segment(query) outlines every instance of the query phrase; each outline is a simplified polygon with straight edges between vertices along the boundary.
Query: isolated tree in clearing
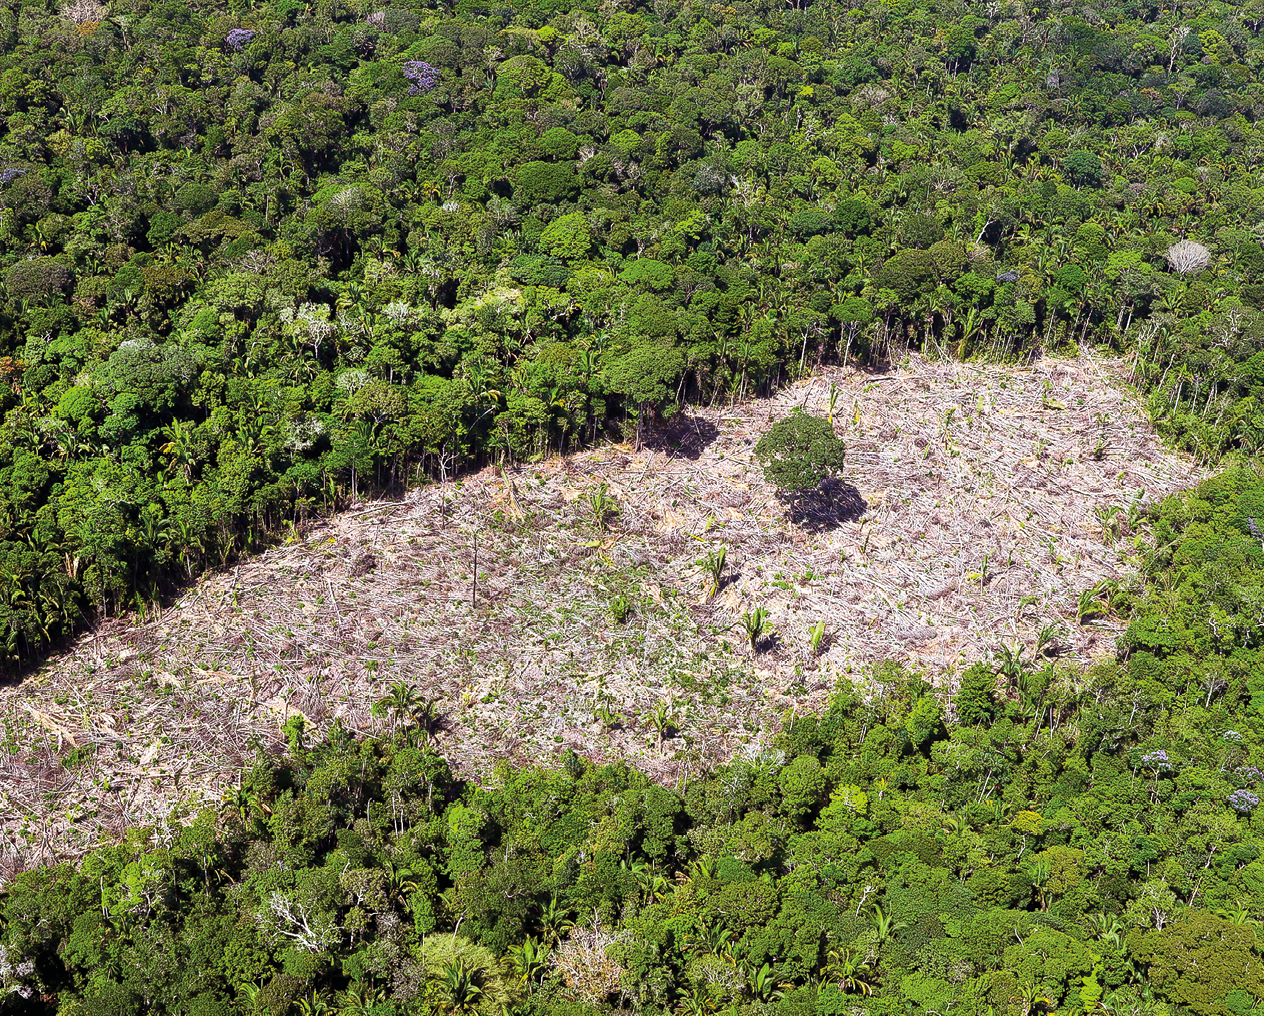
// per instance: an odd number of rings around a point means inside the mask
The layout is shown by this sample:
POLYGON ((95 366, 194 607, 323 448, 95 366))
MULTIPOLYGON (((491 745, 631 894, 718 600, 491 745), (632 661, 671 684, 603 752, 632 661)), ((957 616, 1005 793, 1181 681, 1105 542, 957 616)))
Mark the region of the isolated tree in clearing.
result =
POLYGON ((804 413, 796 409, 791 415, 775 423, 756 445, 755 456, 762 466, 766 480, 776 486, 780 492, 793 495, 805 493, 818 487, 826 480, 838 476, 843 468, 845 456, 845 442, 834 434, 832 424, 824 418, 804 413))

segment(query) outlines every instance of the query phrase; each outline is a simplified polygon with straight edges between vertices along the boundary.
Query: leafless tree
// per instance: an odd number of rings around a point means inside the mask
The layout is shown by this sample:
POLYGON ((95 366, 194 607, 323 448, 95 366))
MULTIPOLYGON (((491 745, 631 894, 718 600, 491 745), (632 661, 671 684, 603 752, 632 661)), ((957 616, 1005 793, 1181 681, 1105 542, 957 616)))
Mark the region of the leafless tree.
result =
POLYGON ((1211 264, 1211 256, 1209 250, 1202 244, 1186 239, 1175 243, 1166 253, 1166 259, 1173 270, 1181 274, 1194 274, 1204 270, 1211 264))

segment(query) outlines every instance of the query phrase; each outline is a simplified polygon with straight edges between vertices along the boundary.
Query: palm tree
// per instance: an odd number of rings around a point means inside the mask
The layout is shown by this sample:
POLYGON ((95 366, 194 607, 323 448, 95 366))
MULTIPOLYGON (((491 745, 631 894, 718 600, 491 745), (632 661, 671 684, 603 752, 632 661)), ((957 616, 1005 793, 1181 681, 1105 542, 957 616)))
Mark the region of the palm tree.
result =
POLYGON ((576 926, 570 916, 571 910, 561 902, 557 896, 553 894, 542 910, 540 921, 545 940, 555 942, 559 941, 562 935, 576 926))
POLYGON ((718 1007, 717 1003, 707 990, 700 986, 695 986, 690 994, 683 997, 677 1005, 676 1012, 680 1016, 709 1016, 717 1011, 718 1007))
POLYGON ((836 984, 844 992, 871 996, 875 990, 874 975, 862 958, 849 949, 837 950, 829 950, 826 965, 822 973, 823 979, 836 984))
POLYGON ((179 470, 186 481, 190 480, 192 469, 196 462, 195 445, 193 427, 185 424, 176 419, 161 432, 166 441, 159 449, 161 454, 169 458, 168 471, 179 470))
POLYGON ((667 701, 660 701, 653 709, 647 719, 647 725, 657 733, 657 746, 660 753, 662 752, 664 740, 675 733, 677 719, 674 709, 673 704, 667 701))
POLYGON ((392 718, 392 734, 403 719, 411 719, 424 700, 419 693, 416 686, 400 681, 392 685, 389 694, 377 700, 371 708, 371 712, 375 717, 389 714, 392 718))
POLYGON ((399 865, 393 858, 388 858, 386 862, 386 890, 388 898, 398 901, 402 905, 406 906, 408 897, 418 889, 418 884, 413 880, 414 872, 411 868, 399 865))
POLYGON ((270 814, 271 810, 256 791, 239 786, 228 791, 222 798, 223 803, 227 805, 230 813, 234 815, 244 823, 252 819, 261 819, 270 814))
POLYGON ((314 991, 307 997, 298 1000, 297 1005, 300 1016, 327 1016, 334 1010, 323 992, 314 991))
POLYGON ((375 990, 367 986, 356 988, 349 987, 344 994, 339 1007, 339 1016, 370 1016, 386 999, 385 991, 381 989, 375 990))
POLYGON ((509 949, 509 955, 512 966, 521 983, 529 989, 541 983, 547 970, 551 950, 537 939, 529 935, 524 942, 509 949))
POLYGON ((459 961, 446 963, 438 982, 439 989, 444 998, 443 1007, 446 1012, 454 1014, 476 1013, 478 1003, 484 993, 477 982, 478 971, 465 963, 459 961))
POLYGON ((877 935, 877 943, 882 944, 888 941, 895 932, 908 926, 907 922, 897 921, 891 916, 886 914, 880 906, 875 904, 870 920, 877 935))
POLYGON ((666 878, 645 861, 632 861, 622 860, 621 868, 631 871, 636 879, 638 886, 649 898, 661 900, 668 893, 670 884, 666 878))
POLYGON ((1011 998, 1011 1002, 1020 1003, 1022 1007, 1022 1016, 1030 1016, 1034 1013, 1047 1013, 1052 1011, 1054 1007, 1052 1000, 1044 995, 1040 989, 1034 986, 1027 986, 1020 989, 1018 995, 1011 998))
POLYGON ((1036 893, 1039 909, 1045 912, 1048 908, 1048 887, 1052 872, 1049 863, 1045 861, 1032 861, 1026 868, 1028 876, 1036 893))
POLYGON ((714 956, 731 955, 732 943, 732 933, 720 925, 711 925, 703 923, 698 928, 689 938, 688 948, 692 951, 714 956))
POLYGON ((791 985, 777 981, 775 973, 768 963, 764 963, 759 968, 755 968, 752 963, 746 970, 748 992, 754 1001, 767 1003, 776 1001, 783 997, 785 988, 791 985))
POLYGON ((719 591, 723 583, 723 577, 726 565, 727 548, 722 545, 716 549, 708 551, 705 560, 704 568, 710 581, 707 599, 713 598, 719 591))

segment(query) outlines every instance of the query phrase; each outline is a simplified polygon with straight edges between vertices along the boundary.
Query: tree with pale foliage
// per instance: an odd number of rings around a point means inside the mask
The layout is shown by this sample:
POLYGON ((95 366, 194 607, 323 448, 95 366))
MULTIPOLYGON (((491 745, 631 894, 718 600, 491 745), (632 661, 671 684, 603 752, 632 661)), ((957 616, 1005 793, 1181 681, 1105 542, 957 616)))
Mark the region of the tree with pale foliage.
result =
POLYGON ((1184 239, 1173 245, 1166 253, 1166 259, 1173 270, 1181 274, 1195 274, 1204 270, 1211 264, 1211 258, 1210 251, 1200 243, 1188 239, 1184 239))

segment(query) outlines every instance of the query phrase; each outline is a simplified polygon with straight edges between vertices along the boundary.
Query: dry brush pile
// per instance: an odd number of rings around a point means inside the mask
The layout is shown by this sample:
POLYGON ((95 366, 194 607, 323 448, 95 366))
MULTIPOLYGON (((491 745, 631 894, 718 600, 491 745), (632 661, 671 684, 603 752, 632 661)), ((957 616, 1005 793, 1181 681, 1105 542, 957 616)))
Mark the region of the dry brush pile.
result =
POLYGON ((1078 625, 1077 597, 1105 580, 1127 580, 1134 507, 1202 479, 1186 460, 1163 449, 1119 380, 1120 364, 1083 357, 1020 369, 915 361, 888 375, 825 373, 764 401, 679 417, 640 452, 617 446, 416 490, 401 500, 360 506, 302 534, 296 541, 202 581, 158 617, 113 622, 18 684, 0 687, 8 751, 0 759, 0 856, 37 861, 167 814, 176 803, 219 799, 260 745, 279 751, 281 724, 297 714, 318 731, 337 719, 360 733, 386 729, 396 718, 371 709, 398 681, 412 686, 434 720, 434 735, 458 769, 475 776, 497 759, 544 760, 567 748, 599 761, 622 757, 667 781, 749 750, 788 712, 820 709, 839 675, 887 657, 909 661, 941 681, 1002 645, 1053 645, 1080 659, 1111 653, 1121 624, 1107 616, 1078 625), (786 505, 763 480, 751 450, 770 423, 798 405, 825 415, 829 408, 848 446, 846 480, 821 497, 786 505), (761 607, 771 630, 751 640, 746 623, 761 607), (719 584, 706 567, 726 552, 719 584))

